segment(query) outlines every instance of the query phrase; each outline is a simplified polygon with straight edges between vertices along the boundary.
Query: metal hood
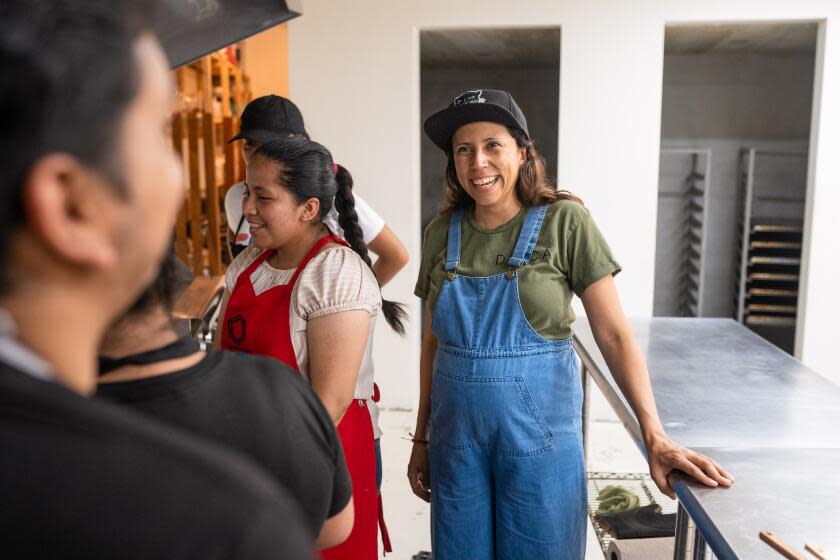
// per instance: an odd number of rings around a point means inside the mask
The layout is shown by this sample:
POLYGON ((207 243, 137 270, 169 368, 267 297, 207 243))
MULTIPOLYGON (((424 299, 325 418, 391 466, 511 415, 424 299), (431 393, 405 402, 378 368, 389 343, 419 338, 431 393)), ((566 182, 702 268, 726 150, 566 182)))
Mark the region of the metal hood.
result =
POLYGON ((173 69, 233 43, 289 20, 302 14, 301 0, 161 0, 155 19, 155 29, 173 69))

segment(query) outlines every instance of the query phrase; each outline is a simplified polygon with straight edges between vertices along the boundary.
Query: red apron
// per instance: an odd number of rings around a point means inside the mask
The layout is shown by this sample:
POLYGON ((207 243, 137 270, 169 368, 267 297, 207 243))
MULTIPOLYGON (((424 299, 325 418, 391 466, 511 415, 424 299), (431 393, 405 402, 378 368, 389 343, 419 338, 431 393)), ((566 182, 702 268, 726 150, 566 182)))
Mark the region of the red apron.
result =
MULTIPOLYGON (((220 327, 222 331, 221 346, 226 349, 274 357, 299 372, 290 332, 290 308, 292 291, 299 276, 310 260, 328 243, 347 243, 331 235, 326 235, 317 241, 300 263, 288 284, 274 287, 258 295, 254 291, 249 277, 275 251, 267 249, 238 277, 220 327)), ((374 438, 372 423, 366 401, 354 398, 337 428, 352 482, 355 520, 351 534, 343 544, 322 551, 323 558, 330 560, 365 560, 377 558, 377 546, 378 498, 376 484, 374 438)))

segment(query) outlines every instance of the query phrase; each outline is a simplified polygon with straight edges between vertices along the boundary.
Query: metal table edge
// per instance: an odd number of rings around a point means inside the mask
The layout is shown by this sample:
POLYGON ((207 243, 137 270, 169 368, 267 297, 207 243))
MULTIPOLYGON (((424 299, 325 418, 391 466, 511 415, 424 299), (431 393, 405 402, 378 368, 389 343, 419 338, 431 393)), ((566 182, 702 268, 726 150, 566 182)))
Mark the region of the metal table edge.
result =
POLYGON ((726 539, 714 523, 695 495, 691 491, 689 483, 683 478, 679 478, 673 484, 673 488, 678 498, 680 503, 702 534, 707 546, 709 546, 719 560, 738 560, 738 557, 726 539))

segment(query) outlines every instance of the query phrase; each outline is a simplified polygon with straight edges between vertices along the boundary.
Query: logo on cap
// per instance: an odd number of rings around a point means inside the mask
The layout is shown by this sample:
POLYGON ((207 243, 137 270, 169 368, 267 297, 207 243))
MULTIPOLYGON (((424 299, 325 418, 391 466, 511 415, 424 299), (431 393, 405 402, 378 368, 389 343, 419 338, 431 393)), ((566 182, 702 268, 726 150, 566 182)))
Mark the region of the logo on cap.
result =
POLYGON ((453 105, 456 106, 466 104, 485 103, 486 99, 482 96, 483 90, 470 90, 460 95, 454 99, 453 105))

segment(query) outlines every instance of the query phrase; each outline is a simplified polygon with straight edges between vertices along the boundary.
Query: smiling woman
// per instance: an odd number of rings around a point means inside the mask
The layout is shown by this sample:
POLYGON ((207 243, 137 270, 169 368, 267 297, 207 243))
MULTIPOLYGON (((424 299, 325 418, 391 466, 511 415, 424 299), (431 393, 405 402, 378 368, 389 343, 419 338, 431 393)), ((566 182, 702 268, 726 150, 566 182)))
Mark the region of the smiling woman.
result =
POLYGON ((450 106, 426 119, 424 128, 430 139, 448 155, 444 210, 427 226, 415 294, 428 302, 420 364, 421 394, 408 478, 415 494, 432 503, 433 555, 437 560, 504 557, 554 559, 584 557, 586 496, 581 427, 582 392, 577 359, 571 344, 572 297, 580 296, 603 354, 642 426, 653 478, 663 492, 673 495, 665 477, 676 467, 711 485, 731 483, 723 469, 705 457, 676 445, 667 437, 658 418, 645 365, 620 306, 612 278, 621 269, 588 212, 573 194, 556 191, 546 178, 545 165, 529 137, 526 119, 509 93, 496 90, 471 90, 457 97, 450 106))
POLYGON ((476 218, 483 226, 492 228, 504 222, 506 217, 513 215, 519 206, 515 191, 516 181, 519 169, 526 159, 526 147, 519 148, 514 138, 504 125, 490 122, 474 122, 461 127, 453 134, 452 143, 453 147, 450 161, 454 162, 454 168, 458 184, 480 210, 480 214, 494 213, 496 219, 476 218))
POLYGON ((352 178, 345 168, 334 164, 330 153, 321 144, 299 137, 265 142, 249 157, 242 210, 254 242, 233 261, 226 276, 227 291, 222 303, 220 341, 223 348, 274 357, 298 371, 313 387, 337 427, 353 487, 354 528, 345 543, 321 552, 324 559, 353 558, 374 560, 377 553, 376 533, 378 508, 375 469, 374 434, 366 400, 373 398, 372 334, 380 310, 394 330, 402 330, 403 309, 393 302, 383 301, 359 227, 352 190, 352 178), (333 235, 322 221, 334 202, 345 239, 333 235))

